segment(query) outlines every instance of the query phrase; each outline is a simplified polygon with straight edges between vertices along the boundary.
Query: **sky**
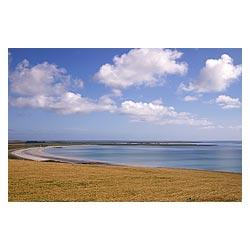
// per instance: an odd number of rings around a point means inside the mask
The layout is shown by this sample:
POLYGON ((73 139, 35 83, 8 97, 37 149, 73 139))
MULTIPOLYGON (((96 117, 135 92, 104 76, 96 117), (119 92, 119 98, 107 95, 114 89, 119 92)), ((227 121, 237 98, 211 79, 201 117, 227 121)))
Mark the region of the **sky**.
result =
POLYGON ((242 49, 185 49, 177 48, 163 49, 159 48, 143 49, 116 49, 9 49, 9 109, 8 116, 9 140, 241 140, 242 112, 242 49))

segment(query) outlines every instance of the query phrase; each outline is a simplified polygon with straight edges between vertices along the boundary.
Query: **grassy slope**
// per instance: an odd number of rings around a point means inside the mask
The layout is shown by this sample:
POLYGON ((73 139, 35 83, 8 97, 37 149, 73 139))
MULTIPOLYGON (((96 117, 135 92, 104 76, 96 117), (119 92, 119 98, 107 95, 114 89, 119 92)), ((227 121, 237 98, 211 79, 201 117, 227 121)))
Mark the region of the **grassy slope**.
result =
POLYGON ((83 165, 62 163, 46 162, 36 162, 24 160, 17 160, 9 159, 9 201, 241 201, 242 193, 242 175, 238 174, 188 170, 123 167, 83 165))

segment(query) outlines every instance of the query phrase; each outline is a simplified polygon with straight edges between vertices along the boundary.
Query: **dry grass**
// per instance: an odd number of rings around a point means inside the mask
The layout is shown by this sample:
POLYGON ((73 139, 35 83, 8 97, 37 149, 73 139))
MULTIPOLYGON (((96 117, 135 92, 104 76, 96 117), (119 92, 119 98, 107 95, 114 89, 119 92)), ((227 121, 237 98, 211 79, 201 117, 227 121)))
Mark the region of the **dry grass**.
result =
POLYGON ((241 201, 242 197, 242 174, 190 170, 172 169, 141 168, 129 167, 102 166, 47 162, 38 162, 23 160, 15 160, 9 159, 9 201, 241 201))

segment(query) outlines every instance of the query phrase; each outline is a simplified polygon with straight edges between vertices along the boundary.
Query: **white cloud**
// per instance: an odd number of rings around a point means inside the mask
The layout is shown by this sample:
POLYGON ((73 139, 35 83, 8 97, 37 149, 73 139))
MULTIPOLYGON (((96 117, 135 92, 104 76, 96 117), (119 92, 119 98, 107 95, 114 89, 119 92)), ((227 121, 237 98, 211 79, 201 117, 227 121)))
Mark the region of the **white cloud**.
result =
POLYGON ((145 122, 152 122, 160 125, 173 124, 177 124, 181 125, 182 124, 194 126, 207 126, 211 124, 207 119, 203 119, 195 118, 192 114, 185 112, 176 112, 173 106, 168 107, 163 105, 162 103, 157 100, 156 102, 148 103, 128 101, 123 102, 120 107, 119 112, 130 116, 132 121, 145 122))
POLYGON ((132 117, 137 120, 137 119, 141 121, 160 121, 163 116, 173 116, 175 115, 174 108, 172 107, 166 107, 161 104, 145 103, 141 102, 125 101, 121 104, 120 112, 126 114, 132 117))
POLYGON ((93 100, 71 92, 67 92, 59 96, 52 96, 38 95, 30 97, 19 97, 15 99, 10 98, 10 104, 15 107, 24 108, 22 107, 39 108, 49 110, 49 111, 65 115, 70 114, 89 114, 87 113, 106 111, 112 113, 118 113, 128 115, 132 121, 143 122, 151 122, 160 125, 173 124, 197 126, 208 126, 212 123, 205 119, 200 119, 195 117, 191 114, 186 112, 176 112, 174 108, 170 106, 168 107, 163 105, 162 100, 158 99, 150 103, 127 101, 122 102, 120 107, 117 106, 115 102, 111 99, 109 95, 104 95, 97 100, 93 100))
MULTIPOLYGON (((113 93, 109 95, 103 95, 97 100, 87 98, 78 93, 73 93, 69 88, 83 88, 83 83, 81 79, 72 79, 71 76, 66 74, 66 69, 60 68, 56 65, 45 62, 41 64, 31 67, 28 61, 24 59, 16 68, 14 72, 10 74, 11 91, 21 95, 16 98, 10 97, 9 100, 10 105, 21 108, 23 107, 38 108, 61 114, 89 114, 87 113, 106 111, 112 113, 127 114, 133 121, 139 121, 152 122, 160 125, 171 124, 182 124, 196 126, 208 126, 212 123, 205 119, 200 119, 187 112, 176 112, 174 107, 168 106, 164 106, 162 100, 158 99, 148 103, 128 101, 123 101, 119 107, 111 97, 121 96, 121 90, 118 88, 113 88, 113 93)), ((176 51, 156 49, 149 50, 143 49, 141 50, 133 50, 119 58, 114 59, 115 65, 115 71, 125 72, 132 66, 131 70, 137 68, 142 73, 146 68, 151 69, 156 64, 154 70, 143 79, 138 76, 139 80, 131 83, 139 84, 142 81, 148 84, 158 80, 161 74, 166 73, 184 73, 186 69, 186 64, 178 64, 174 61, 182 55, 176 51), (146 56, 143 61, 142 55, 146 56)), ((133 72, 131 76, 131 80, 135 76, 133 72)))
POLYGON ((187 102, 196 101, 198 100, 198 97, 194 96, 186 95, 188 96, 185 96, 183 100, 187 102))
POLYGON ((22 107, 39 108, 62 114, 84 114, 99 111, 105 111, 107 110, 111 112, 116 108, 114 101, 107 96, 103 96, 98 100, 94 100, 84 97, 80 94, 71 92, 70 89, 83 88, 83 81, 80 79, 74 79, 69 75, 67 73, 66 69, 60 68, 56 65, 45 62, 31 67, 28 60, 24 60, 18 64, 14 72, 10 73, 9 77, 11 85, 11 91, 22 96, 15 98, 9 97, 9 102, 11 106, 22 108, 22 107))
POLYGON ((83 88, 83 81, 80 79, 74 79, 69 75, 66 74, 66 69, 60 68, 55 65, 45 62, 32 67, 31 68, 28 60, 24 60, 18 64, 14 72, 11 73, 9 77, 11 85, 11 92, 22 95, 16 98, 10 97, 9 100, 10 105, 21 108, 25 107, 46 109, 47 110, 61 114, 85 114, 100 111, 105 111, 114 112, 116 108, 116 104, 108 95, 100 97, 98 100, 94 100, 84 97, 80 94, 71 92, 70 89, 83 88))
POLYGON ((157 105, 162 105, 163 103, 162 98, 158 98, 160 99, 157 99, 153 101, 152 100, 152 104, 157 105))
POLYGON ((31 67, 28 60, 24 59, 21 63, 18 64, 14 72, 10 72, 9 78, 11 85, 11 92, 24 95, 54 95, 52 94, 58 95, 66 92, 68 88, 72 85, 74 88, 78 87, 83 88, 83 81, 80 79, 72 79, 70 75, 67 75, 67 71, 63 68, 59 68, 56 64, 49 64, 48 62, 44 62, 31 67))
POLYGON ((102 111, 107 111, 114 112, 116 109, 116 105, 114 101, 107 96, 102 96, 99 100, 95 101, 88 98, 83 97, 79 94, 77 94, 70 92, 66 92, 59 96, 48 96, 40 95, 29 97, 19 97, 15 99, 10 99, 10 103, 12 106, 21 108, 23 107, 40 108, 44 109, 61 114, 85 114, 93 112, 102 111))
POLYGON ((118 113, 128 115, 133 121, 142 122, 151 122, 160 125, 175 124, 197 126, 207 126, 213 124, 206 119, 200 119, 187 112, 176 112, 174 107, 168 106, 170 107, 164 106, 161 99, 156 100, 150 103, 127 101, 121 103, 120 107, 117 106, 114 100, 110 98, 110 95, 101 96, 98 100, 93 100, 71 92, 66 92, 61 95, 57 96, 36 95, 29 97, 10 98, 9 103, 14 107, 22 108, 25 107, 45 109, 56 113, 65 115, 70 114, 89 114, 87 113, 106 111, 112 113, 118 113))
POLYGON ((158 84, 160 79, 168 74, 185 74, 187 71, 187 64, 183 62, 178 63, 176 60, 182 56, 182 53, 175 50, 161 49, 131 49, 128 53, 121 56, 115 56, 113 59, 113 64, 108 64, 102 65, 99 71, 95 76, 98 81, 113 89, 125 89, 132 86, 148 85, 152 86, 158 84))
POLYGON ((233 59, 229 56, 227 54, 223 54, 220 59, 216 60, 217 59, 207 59, 205 67, 201 68, 200 74, 197 80, 188 84, 187 87, 184 83, 180 84, 179 89, 189 92, 189 91, 200 92, 200 93, 205 92, 218 92, 225 91, 230 85, 233 81, 238 79, 241 74, 242 69, 241 65, 233 66, 233 59))
POLYGON ((215 103, 219 105, 222 109, 227 109, 240 108, 241 106, 241 101, 240 103, 239 98, 232 98, 229 96, 221 95, 219 96, 215 99, 215 103))

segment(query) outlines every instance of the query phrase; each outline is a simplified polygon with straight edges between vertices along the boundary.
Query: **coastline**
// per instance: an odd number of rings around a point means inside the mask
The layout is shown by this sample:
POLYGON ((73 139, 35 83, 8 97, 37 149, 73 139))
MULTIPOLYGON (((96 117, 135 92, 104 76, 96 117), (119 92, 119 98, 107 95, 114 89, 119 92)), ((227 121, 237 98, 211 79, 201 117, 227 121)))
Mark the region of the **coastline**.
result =
POLYGON ((76 202, 74 201, 87 202, 105 202, 109 201, 124 202, 164 202, 168 201, 173 202, 185 202, 218 201, 223 202, 227 201, 242 202, 242 173, 224 172, 218 171, 202 170, 179 168, 167 168, 143 167, 114 164, 109 164, 104 162, 86 161, 77 158, 58 156, 44 152, 44 149, 59 146, 48 146, 46 147, 37 147, 21 149, 12 151, 11 154, 22 159, 9 159, 8 169, 9 201, 26 201, 30 202, 39 201, 46 201, 50 202, 59 201, 76 202))
MULTIPOLYGON (((18 158, 24 159, 25 160, 29 160, 37 162, 57 162, 61 163, 78 164, 99 165, 104 166, 116 166, 125 167, 138 168, 169 169, 191 170, 192 171, 205 171, 210 172, 225 173, 229 173, 242 174, 241 172, 237 172, 210 170, 203 169, 189 168, 184 168, 186 167, 180 168, 168 167, 146 166, 140 166, 128 164, 114 163, 107 162, 103 161, 99 161, 88 159, 84 159, 75 157, 63 156, 52 154, 44 152, 44 150, 51 148, 63 147, 67 147, 76 146, 74 145, 62 145, 58 146, 52 145, 51 146, 37 147, 22 148, 20 149, 11 151, 10 154, 18 158)), ((87 145, 77 145, 80 146, 89 146, 87 145)))
MULTIPOLYGON (((36 161, 41 162, 51 161, 67 163, 89 164, 108 165, 115 165, 113 164, 106 162, 102 162, 91 160, 84 160, 79 158, 62 156, 51 154, 44 152, 45 149, 59 147, 57 146, 48 146, 44 147, 34 147, 23 149, 15 150, 10 153, 16 157, 28 160, 36 161)), ((59 146, 62 147, 70 147, 68 146, 59 146)), ((116 165, 120 165, 118 164, 114 164, 116 165)))

